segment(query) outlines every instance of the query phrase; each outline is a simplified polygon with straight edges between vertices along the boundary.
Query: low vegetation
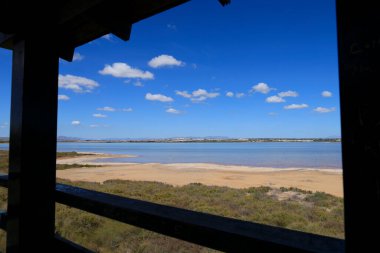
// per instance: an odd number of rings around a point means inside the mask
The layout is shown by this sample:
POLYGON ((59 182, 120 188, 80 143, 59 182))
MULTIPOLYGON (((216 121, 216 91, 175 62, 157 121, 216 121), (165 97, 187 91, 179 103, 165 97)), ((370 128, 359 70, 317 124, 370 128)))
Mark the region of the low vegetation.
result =
POLYGON ((8 151, 0 150, 0 173, 7 173, 9 164, 8 163, 8 151))
MULTIPOLYGON (((267 187, 261 187, 242 189, 235 189, 226 187, 208 186, 200 184, 190 184, 185 186, 177 187, 162 183, 154 182, 145 182, 114 180, 107 181, 102 184, 87 182, 74 182, 59 180, 60 182, 84 188, 137 199, 204 212, 255 222, 318 234, 341 238, 344 236, 343 223, 343 199, 321 192, 314 193, 293 188, 274 189, 267 187)), ((63 236, 97 252, 110 252, 114 253, 129 252, 153 252, 157 253, 172 252, 215 252, 209 249, 128 225, 117 222, 66 206, 57 204, 56 215, 56 232, 63 236)), ((6 189, 0 189, 0 209, 5 209, 7 200, 6 189)), ((0 233, 0 253, 4 246, 4 233, 0 233)), ((0 151, 0 164, 3 165, 3 157, 0 151)))
MULTIPOLYGON (((8 165, 9 167, 8 158, 8 151, 0 150, 0 173, 8 173, 8 165)), ((86 168, 95 167, 99 167, 98 165, 78 164, 57 164, 56 167, 57 170, 62 170, 74 168, 80 168, 84 167, 86 168)), ((57 158, 70 158, 75 157, 82 156, 86 155, 87 156, 92 154, 84 154, 76 152, 57 152, 57 158)))
POLYGON ((69 158, 83 156, 93 155, 90 153, 80 153, 72 151, 70 152, 57 152, 57 158, 69 158))
POLYGON ((56 166, 56 170, 63 170, 75 168, 86 168, 101 167, 100 165, 95 165, 83 164, 79 164, 73 163, 75 164, 57 164, 56 166))

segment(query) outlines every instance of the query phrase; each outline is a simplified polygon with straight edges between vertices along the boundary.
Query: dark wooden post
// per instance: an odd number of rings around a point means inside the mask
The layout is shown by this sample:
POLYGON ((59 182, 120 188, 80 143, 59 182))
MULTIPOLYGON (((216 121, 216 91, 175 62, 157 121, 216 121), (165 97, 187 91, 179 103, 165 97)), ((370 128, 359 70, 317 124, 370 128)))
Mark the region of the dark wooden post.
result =
POLYGON ((56 133, 57 123, 58 56, 55 38, 50 34, 31 34, 14 40, 13 55, 11 109, 10 156, 9 177, 8 221, 7 226, 7 252, 52 252, 50 247, 54 234, 55 202, 54 194, 55 188, 56 133))
POLYGON ((380 232, 380 113, 380 101, 378 89, 380 85, 380 16, 376 1, 368 0, 337 0, 338 41, 339 47, 339 67, 341 110, 344 183, 345 213, 346 247, 347 252, 379 252, 380 232))

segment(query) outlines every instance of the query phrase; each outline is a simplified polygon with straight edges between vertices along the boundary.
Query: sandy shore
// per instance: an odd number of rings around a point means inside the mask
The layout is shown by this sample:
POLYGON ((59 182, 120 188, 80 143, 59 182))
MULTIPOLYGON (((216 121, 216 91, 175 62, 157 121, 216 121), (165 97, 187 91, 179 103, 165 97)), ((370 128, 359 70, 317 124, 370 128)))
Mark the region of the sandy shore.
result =
POLYGON ((226 186, 236 188, 244 188, 256 186, 285 187, 295 187, 306 190, 326 192, 336 196, 343 197, 342 174, 340 170, 297 168, 280 169, 274 168, 265 168, 214 164, 194 163, 180 163, 170 164, 148 163, 141 164, 139 163, 93 163, 95 159, 105 158, 126 157, 132 156, 120 155, 97 154, 95 155, 83 156, 72 158, 59 159, 56 163, 65 164, 99 164, 103 165, 102 167, 86 168, 76 168, 65 170, 57 170, 57 177, 73 181, 103 182, 107 180, 114 179, 144 181, 153 181, 167 183, 173 185, 180 186, 192 183, 201 183, 207 185, 226 186))

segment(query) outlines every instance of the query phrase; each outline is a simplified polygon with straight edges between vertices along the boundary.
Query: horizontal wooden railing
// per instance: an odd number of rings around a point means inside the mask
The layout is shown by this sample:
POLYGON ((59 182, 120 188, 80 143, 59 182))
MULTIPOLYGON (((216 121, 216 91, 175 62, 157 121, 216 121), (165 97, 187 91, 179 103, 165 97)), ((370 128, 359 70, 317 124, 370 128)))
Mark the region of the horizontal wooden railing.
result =
MULTIPOLYGON (((153 203, 84 189, 77 187, 61 184, 56 185, 56 202, 60 203, 135 226, 218 250, 230 252, 324 252, 329 253, 344 252, 344 240, 260 224, 193 211, 153 203)), ((0 186, 7 187, 7 176, 0 176, 0 186)))

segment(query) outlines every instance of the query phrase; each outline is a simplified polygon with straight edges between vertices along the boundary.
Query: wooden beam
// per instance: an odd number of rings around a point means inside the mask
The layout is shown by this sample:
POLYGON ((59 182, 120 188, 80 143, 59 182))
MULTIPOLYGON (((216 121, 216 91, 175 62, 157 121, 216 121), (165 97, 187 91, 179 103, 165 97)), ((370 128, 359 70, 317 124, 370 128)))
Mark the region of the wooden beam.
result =
POLYGON ((55 201, 54 197, 55 187, 56 143, 57 111, 58 75, 58 66, 57 37, 52 34, 45 34, 31 33, 13 42, 13 59, 11 105, 10 143, 9 152, 9 174, 7 236, 7 252, 51 252, 50 244, 54 237, 55 201))
POLYGON ((353 0, 337 0, 337 15, 339 59, 340 95, 341 103, 342 143, 344 188, 346 248, 347 252, 380 252, 380 235, 379 231, 380 223, 380 103, 378 90, 380 82, 380 31, 379 27, 380 17, 376 1, 368 0, 357 1, 353 0))

